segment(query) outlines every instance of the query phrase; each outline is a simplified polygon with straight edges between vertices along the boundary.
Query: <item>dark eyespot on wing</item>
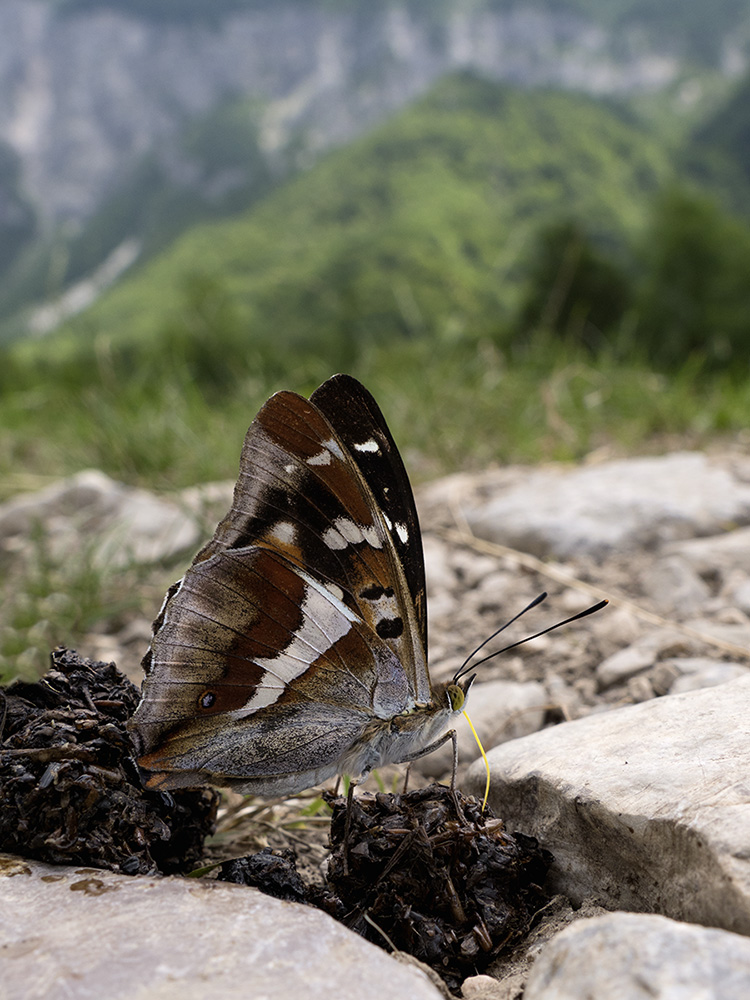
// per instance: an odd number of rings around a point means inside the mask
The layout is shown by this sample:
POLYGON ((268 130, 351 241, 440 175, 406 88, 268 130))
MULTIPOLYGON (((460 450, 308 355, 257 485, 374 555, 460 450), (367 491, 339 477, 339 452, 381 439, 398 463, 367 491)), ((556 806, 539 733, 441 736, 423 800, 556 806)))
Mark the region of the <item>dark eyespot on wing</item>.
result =
POLYGON ((365 588, 359 592, 359 597, 366 600, 375 601, 383 597, 389 598, 394 596, 394 589, 391 587, 381 587, 383 586, 373 584, 365 588))
POLYGON ((385 639, 397 638, 402 635, 404 626, 403 621, 400 617, 381 619, 376 626, 376 631, 380 638, 385 639))

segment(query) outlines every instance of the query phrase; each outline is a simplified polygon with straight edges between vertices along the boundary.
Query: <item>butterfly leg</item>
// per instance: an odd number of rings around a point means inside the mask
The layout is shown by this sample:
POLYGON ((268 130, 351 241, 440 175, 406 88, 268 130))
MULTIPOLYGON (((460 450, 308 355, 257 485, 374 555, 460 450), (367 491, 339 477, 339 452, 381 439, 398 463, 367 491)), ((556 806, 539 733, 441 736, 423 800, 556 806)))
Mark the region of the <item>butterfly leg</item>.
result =
POLYGON ((408 763, 406 769, 404 776, 403 788, 402 789, 402 794, 406 794, 408 787, 408 783, 410 775, 411 765, 412 764, 408 763))
POLYGON ((350 834, 351 828, 351 816, 353 805, 353 795, 355 786, 355 782, 350 778, 347 795, 343 851, 343 874, 348 877, 349 871, 348 859, 350 834))
POLYGON ((452 772, 450 785, 450 789, 458 817, 462 822, 466 822, 465 816, 456 792, 456 777, 458 762, 457 735, 455 730, 451 729, 434 742, 423 748, 419 751, 404 758, 402 762, 409 763, 422 757, 427 755, 440 747, 450 739, 453 746, 453 755, 452 772))
POLYGON ((413 753, 401 759, 400 763, 410 763, 429 754, 445 744, 450 739, 453 744, 453 761, 451 783, 451 790, 455 790, 455 782, 458 763, 457 738, 455 730, 451 729, 432 743, 413 753))

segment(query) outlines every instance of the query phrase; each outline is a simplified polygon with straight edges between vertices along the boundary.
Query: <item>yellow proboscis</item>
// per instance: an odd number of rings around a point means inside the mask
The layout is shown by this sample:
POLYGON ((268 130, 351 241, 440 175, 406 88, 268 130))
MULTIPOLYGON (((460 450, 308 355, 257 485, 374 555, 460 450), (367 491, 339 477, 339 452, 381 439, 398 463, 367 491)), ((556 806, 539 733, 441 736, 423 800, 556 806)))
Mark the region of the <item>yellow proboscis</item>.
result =
POLYGON ((482 812, 486 807, 489 793, 490 783, 490 769, 488 759, 480 739, 470 718, 465 710, 462 713, 466 719, 475 738, 485 765, 486 773, 486 781, 485 792, 482 804, 482 812))

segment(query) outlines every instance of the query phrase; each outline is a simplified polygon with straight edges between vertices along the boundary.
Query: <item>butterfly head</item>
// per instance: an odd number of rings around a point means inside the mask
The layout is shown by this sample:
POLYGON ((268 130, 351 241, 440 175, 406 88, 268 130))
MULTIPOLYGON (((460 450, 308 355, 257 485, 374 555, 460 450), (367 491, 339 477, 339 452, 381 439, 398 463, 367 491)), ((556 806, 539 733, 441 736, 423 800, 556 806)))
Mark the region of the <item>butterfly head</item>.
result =
POLYGON ((462 678, 454 678, 451 682, 446 685, 442 696, 447 702, 451 713, 459 713, 465 710, 470 689, 475 679, 475 673, 469 676, 462 678))

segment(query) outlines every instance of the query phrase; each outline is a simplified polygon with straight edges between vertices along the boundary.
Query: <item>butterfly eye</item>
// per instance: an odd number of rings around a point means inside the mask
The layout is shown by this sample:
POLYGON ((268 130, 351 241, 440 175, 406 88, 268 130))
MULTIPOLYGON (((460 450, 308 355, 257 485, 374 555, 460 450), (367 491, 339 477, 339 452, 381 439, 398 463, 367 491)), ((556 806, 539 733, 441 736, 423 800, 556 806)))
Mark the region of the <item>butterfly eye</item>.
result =
POLYGON ((205 709, 209 709, 213 707, 216 702, 216 694, 211 691, 205 691, 200 697, 198 703, 200 708, 205 709))
POLYGON ((457 712, 462 710, 466 700, 465 692, 458 684, 450 684, 446 690, 446 694, 450 707, 453 711, 457 712))

